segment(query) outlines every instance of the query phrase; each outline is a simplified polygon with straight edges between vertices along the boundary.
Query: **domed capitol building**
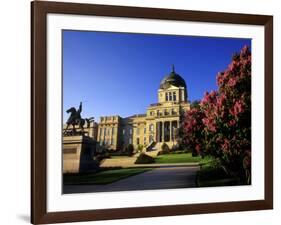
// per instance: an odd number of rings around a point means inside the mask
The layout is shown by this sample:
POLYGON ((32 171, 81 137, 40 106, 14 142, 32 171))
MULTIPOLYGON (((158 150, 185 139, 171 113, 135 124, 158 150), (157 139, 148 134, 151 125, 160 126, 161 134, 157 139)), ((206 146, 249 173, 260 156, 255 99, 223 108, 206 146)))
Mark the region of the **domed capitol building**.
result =
POLYGON ((147 148, 160 149, 163 143, 167 143, 170 148, 177 144, 175 136, 176 134, 176 130, 179 126, 181 112, 191 109, 188 100, 187 86, 184 79, 180 75, 175 72, 174 65, 171 72, 162 79, 158 91, 158 103, 151 104, 147 109, 146 114, 139 114, 124 118, 117 115, 102 116, 98 125, 98 129, 97 140, 100 144, 108 149, 115 150, 121 149, 129 144, 133 144, 136 150, 139 146, 143 146, 147 148))

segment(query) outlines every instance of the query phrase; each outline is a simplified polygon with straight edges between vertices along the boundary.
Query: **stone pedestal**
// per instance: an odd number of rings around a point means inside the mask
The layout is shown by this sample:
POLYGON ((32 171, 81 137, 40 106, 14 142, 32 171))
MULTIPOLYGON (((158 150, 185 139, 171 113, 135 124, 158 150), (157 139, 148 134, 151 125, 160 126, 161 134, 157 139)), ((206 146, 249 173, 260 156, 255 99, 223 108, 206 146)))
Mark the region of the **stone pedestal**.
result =
POLYGON ((91 138, 87 136, 80 135, 78 136, 67 136, 63 137, 63 173, 77 173, 90 172, 95 170, 99 167, 99 163, 92 159, 95 153, 96 145, 96 141, 95 141, 91 138))

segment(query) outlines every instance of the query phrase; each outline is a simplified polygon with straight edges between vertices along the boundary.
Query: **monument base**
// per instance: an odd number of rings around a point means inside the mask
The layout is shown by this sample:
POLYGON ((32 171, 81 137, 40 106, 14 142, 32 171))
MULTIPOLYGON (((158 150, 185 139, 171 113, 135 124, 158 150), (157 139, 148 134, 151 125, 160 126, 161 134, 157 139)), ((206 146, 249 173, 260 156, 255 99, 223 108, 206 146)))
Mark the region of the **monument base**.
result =
POLYGON ((97 161, 93 160, 94 155, 96 146, 96 142, 91 138, 87 136, 80 135, 78 136, 64 136, 63 139, 63 173, 79 173, 95 171, 99 167, 99 163, 97 161))

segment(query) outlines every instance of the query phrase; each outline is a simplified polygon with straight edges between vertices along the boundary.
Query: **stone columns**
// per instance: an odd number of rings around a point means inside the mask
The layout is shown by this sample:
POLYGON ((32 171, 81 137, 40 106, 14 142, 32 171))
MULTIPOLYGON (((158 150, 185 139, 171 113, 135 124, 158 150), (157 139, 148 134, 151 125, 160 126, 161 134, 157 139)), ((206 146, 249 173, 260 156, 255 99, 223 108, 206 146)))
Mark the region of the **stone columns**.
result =
POLYGON ((170 121, 165 121, 164 124, 164 142, 169 142, 171 139, 171 134, 170 136, 171 130, 170 121))
POLYGON ((162 122, 157 122, 156 125, 156 142, 160 142, 161 140, 161 134, 162 132, 161 131, 162 127, 161 126, 162 122))
POLYGON ((173 141, 172 132, 173 134, 172 129, 172 121, 169 121, 170 135, 169 141, 173 141))
POLYGON ((165 124, 163 120, 162 125, 162 142, 166 141, 165 140, 165 124))
POLYGON ((178 121, 172 121, 172 141, 175 141, 175 131, 178 127, 178 121))
POLYGON ((159 142, 159 122, 156 122, 156 142, 159 142))
POLYGON ((159 122, 159 142, 162 142, 163 140, 163 131, 162 133, 163 130, 162 126, 163 128, 163 122, 159 122))

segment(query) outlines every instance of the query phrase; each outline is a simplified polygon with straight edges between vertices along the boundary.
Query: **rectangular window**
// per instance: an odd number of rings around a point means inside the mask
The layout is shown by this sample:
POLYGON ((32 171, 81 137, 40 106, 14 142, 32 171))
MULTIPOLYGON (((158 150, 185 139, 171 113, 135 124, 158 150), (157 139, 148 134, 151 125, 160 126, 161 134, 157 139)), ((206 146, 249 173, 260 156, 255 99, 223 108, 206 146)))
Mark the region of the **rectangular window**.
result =
POLYGON ((146 137, 144 137, 144 144, 146 144, 146 137))
POLYGON ((132 138, 129 138, 129 144, 132 144, 132 138))
POLYGON ((153 124, 150 124, 149 129, 152 133, 154 131, 154 127, 153 124))
POLYGON ((172 101, 172 94, 173 93, 169 92, 169 101, 172 101))
POLYGON ((146 134, 146 128, 144 128, 144 134, 146 134))
POLYGON ((123 135, 125 135, 125 129, 123 129, 123 135))
POLYGON ((129 133, 132 134, 132 128, 130 128, 129 133))
POLYGON ((176 101, 176 92, 173 92, 173 101, 176 101))
POLYGON ((166 99, 167 102, 168 100, 168 93, 165 93, 166 99))

